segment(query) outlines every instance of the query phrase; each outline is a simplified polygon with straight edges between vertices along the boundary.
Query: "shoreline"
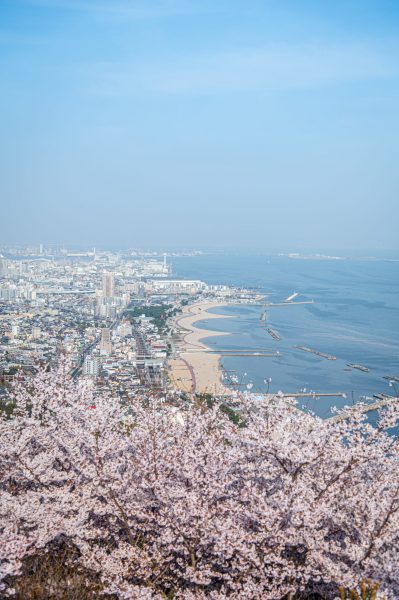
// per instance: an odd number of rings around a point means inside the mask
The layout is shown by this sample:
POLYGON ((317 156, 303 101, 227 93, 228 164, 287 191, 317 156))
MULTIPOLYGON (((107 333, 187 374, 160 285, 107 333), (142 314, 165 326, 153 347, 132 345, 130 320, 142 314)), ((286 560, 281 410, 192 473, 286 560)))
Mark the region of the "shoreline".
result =
POLYGON ((227 332, 221 332, 195 327, 195 323, 202 320, 230 318, 235 317, 210 313, 209 309, 224 307, 229 303, 217 302, 207 302, 203 301, 184 307, 181 315, 174 319, 174 324, 182 336, 180 341, 176 344, 178 353, 176 357, 168 361, 171 384, 173 388, 192 393, 230 394, 231 390, 222 384, 222 371, 220 365, 221 354, 208 354, 209 347, 201 341, 205 338, 217 336, 231 335, 227 332))

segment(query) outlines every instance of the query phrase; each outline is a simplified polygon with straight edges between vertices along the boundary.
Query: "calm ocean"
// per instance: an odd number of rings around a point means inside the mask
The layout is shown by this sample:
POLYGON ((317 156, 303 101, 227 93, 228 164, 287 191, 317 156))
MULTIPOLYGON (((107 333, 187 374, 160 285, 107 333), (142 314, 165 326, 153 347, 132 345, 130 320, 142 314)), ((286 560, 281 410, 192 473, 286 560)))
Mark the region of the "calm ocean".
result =
POLYGON ((291 259, 287 257, 268 256, 219 255, 213 254, 194 257, 179 257, 172 260, 174 276, 201 279, 210 284, 223 284, 256 288, 262 293, 268 294, 268 302, 280 302, 295 291, 300 294, 294 301, 314 299, 314 304, 270 308, 268 312, 269 325, 281 335, 281 341, 275 341, 266 331, 260 319, 262 307, 246 305, 227 307, 216 312, 238 317, 234 319, 212 320, 211 324, 204 320, 198 323, 200 327, 229 332, 229 336, 206 339, 206 343, 214 349, 263 350, 279 350, 281 358, 259 357, 223 357, 222 364, 225 370, 234 371, 243 383, 253 383, 253 391, 266 391, 265 379, 272 377, 271 391, 298 392, 304 389, 317 392, 346 392, 348 399, 330 398, 306 401, 305 406, 322 416, 328 416, 333 405, 340 406, 377 393, 394 394, 383 376, 392 375, 399 376, 399 261, 346 259, 338 260, 291 259), (295 345, 303 345, 336 356, 338 360, 330 361, 294 348, 295 345), (349 362, 363 365, 371 369, 367 373, 356 370, 345 370, 349 362))

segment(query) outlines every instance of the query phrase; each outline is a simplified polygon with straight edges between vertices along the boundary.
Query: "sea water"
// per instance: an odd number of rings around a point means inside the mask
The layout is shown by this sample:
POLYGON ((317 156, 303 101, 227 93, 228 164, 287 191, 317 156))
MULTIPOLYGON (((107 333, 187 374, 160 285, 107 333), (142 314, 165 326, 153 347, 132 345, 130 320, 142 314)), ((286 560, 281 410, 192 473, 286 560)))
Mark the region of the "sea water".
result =
POLYGON ((218 331, 229 332, 229 336, 205 338, 204 342, 214 350, 227 350, 281 353, 278 357, 242 356, 223 356, 221 361, 228 378, 233 374, 244 390, 247 385, 254 391, 264 392, 269 388, 270 392, 298 393, 303 391, 321 393, 345 393, 347 397, 303 399, 299 402, 322 417, 330 416, 332 406, 340 407, 349 403, 371 398, 376 393, 396 394, 384 376, 392 375, 399 376, 399 261, 386 259, 331 259, 291 258, 283 256, 209 254, 192 257, 175 257, 172 262, 174 276, 200 279, 210 284, 223 284, 254 288, 260 293, 265 294, 267 303, 281 302, 295 291, 299 294, 292 302, 314 300, 313 304, 268 307, 268 326, 277 331, 282 339, 276 342, 267 332, 265 324, 260 318, 264 309, 262 305, 231 305, 211 311, 236 318, 197 322, 197 326, 218 331), (299 344, 335 356, 337 360, 330 360, 296 349, 299 344), (370 371, 348 370, 348 362, 366 366, 370 371), (271 377, 271 384, 265 383, 271 377))

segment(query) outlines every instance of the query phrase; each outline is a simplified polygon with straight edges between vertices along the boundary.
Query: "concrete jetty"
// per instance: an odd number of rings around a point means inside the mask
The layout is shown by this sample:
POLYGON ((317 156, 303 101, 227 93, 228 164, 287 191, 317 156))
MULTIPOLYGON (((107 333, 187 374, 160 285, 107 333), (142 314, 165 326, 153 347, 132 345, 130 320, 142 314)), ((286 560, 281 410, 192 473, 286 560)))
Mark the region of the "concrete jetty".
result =
MULTIPOLYGON (((395 397, 387 397, 382 400, 375 402, 371 404, 363 404, 357 407, 359 408, 361 413, 366 413, 370 412, 389 406, 395 402, 399 402, 399 398, 395 397)), ((332 423, 341 421, 350 418, 350 412, 344 411, 338 415, 328 418, 327 421, 332 423)))

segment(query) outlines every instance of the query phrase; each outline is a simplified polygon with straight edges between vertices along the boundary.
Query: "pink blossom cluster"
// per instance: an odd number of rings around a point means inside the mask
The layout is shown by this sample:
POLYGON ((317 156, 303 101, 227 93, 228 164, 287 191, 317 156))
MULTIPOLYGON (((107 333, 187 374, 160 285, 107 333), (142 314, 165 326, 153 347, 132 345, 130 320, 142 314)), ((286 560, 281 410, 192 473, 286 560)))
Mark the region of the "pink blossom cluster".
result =
POLYGON ((105 590, 122 599, 182 598, 187 599, 279 599, 290 593, 322 590, 326 597, 336 598, 339 586, 356 587, 365 577, 380 583, 385 598, 399 598, 399 441, 389 430, 398 421, 399 407, 386 408, 374 428, 356 407, 347 410, 346 420, 324 421, 302 412, 285 399, 234 394, 230 401, 240 420, 232 420, 223 408, 226 399, 213 401, 209 406, 194 399, 171 403, 166 397, 138 397, 125 407, 115 397, 95 397, 89 385, 69 379, 67 365, 62 365, 57 372, 42 372, 27 386, 17 386, 13 393, 14 410, 11 418, 4 416, 1 421, 1 506, 0 513, 2 595, 12 594, 10 578, 20 573, 24 558, 46 549, 52 541, 65 537, 79 549, 81 565, 100 574, 105 590))

